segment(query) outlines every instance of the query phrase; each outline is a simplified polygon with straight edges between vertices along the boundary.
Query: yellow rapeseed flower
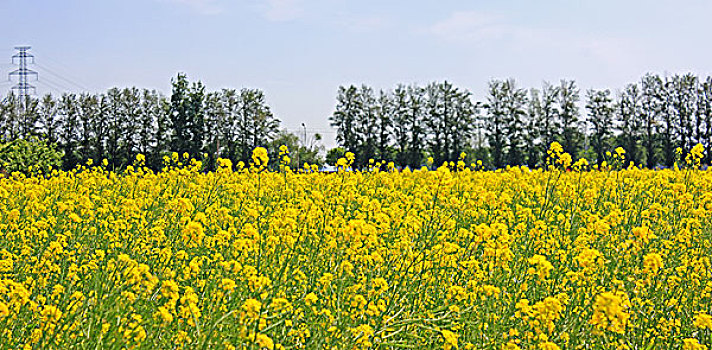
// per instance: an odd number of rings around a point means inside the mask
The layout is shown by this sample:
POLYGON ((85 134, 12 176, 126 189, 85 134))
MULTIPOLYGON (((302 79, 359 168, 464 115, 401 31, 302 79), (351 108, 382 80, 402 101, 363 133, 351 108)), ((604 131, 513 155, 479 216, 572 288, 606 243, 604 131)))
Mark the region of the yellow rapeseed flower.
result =
POLYGON ((696 315, 695 320, 693 324, 695 327, 703 329, 708 329, 712 330, 712 317, 710 314, 704 313, 700 313, 696 315))
POLYGON ((458 335, 450 330, 442 329, 441 334, 443 338, 443 350, 447 350, 458 349, 458 335))
POLYGON ((683 339, 683 345, 682 349, 685 350, 707 350, 708 348, 706 345, 700 344, 698 340, 693 338, 685 338, 687 339, 683 339))
POLYGON ((589 322, 598 328, 608 330, 617 333, 624 333, 630 315, 627 311, 627 304, 625 295, 621 293, 604 292, 598 295, 594 304, 593 316, 589 322))

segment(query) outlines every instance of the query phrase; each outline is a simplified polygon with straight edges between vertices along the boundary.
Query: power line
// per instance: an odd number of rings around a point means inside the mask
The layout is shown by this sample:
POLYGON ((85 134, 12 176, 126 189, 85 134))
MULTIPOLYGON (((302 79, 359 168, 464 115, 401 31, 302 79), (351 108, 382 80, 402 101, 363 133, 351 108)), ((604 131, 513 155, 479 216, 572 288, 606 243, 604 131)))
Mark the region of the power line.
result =
POLYGON ((49 56, 45 57, 42 58, 47 61, 52 62, 58 65, 59 66, 67 72, 72 70, 70 67, 56 60, 49 56))
POLYGON ((83 89, 88 91, 97 90, 92 84, 86 84, 86 82, 71 74, 73 71, 73 69, 67 65, 55 59, 51 56, 43 56, 42 61, 43 59, 44 65, 46 70, 50 70, 55 72, 64 78, 68 76, 72 78, 70 81, 72 84, 83 88, 83 89), (91 85, 92 89, 85 88, 91 85), (49 65, 47 62, 53 63, 49 65), (66 74, 60 74, 61 72, 66 74))
MULTIPOLYGON (((332 131, 335 129, 327 128, 314 127, 312 128, 307 128, 307 130, 312 132, 317 131, 332 131)), ((283 126, 284 129, 293 130, 301 130, 302 132, 304 131, 304 127, 287 126, 283 126)))
POLYGON ((66 92, 66 89, 63 88, 51 83, 46 79, 42 79, 44 80, 37 82, 41 85, 43 85, 52 90, 60 95, 61 95, 66 92))
POLYGON ((70 79, 65 77, 45 66, 40 64, 36 64, 37 68, 38 67, 44 72, 56 77, 57 78, 82 90, 87 91, 92 90, 83 85, 70 79))
POLYGON ((48 77, 44 77, 40 82, 41 83, 42 81, 46 81, 58 87, 59 87, 66 92, 73 89, 70 88, 65 84, 61 82, 59 82, 53 79, 49 79, 48 77))
MULTIPOLYGON (((317 134, 336 134, 336 131, 309 131, 306 133, 312 135, 317 134)), ((304 132, 302 128, 302 130, 286 129, 287 132, 295 134, 303 134, 304 132)))
POLYGON ((66 92, 73 90, 70 86, 74 86, 84 91, 90 90, 83 85, 61 75, 50 68, 36 63, 33 55, 28 53, 30 46, 20 46, 16 47, 19 52, 12 57, 13 64, 19 64, 20 68, 11 72, 7 75, 11 78, 15 76, 19 77, 19 82, 10 89, 17 90, 22 101, 30 94, 30 89, 34 95, 36 92, 36 87, 28 83, 28 77, 33 76, 37 78, 37 82, 42 86, 46 87, 61 95, 66 92), (42 80, 38 79, 39 73, 28 68, 29 63, 35 64, 43 73, 47 73, 42 80), (48 76, 54 77, 52 80, 48 76))
MULTIPOLYGON (((335 130, 333 128, 323 127, 308 127, 307 130, 312 131, 331 131, 335 130)), ((293 130, 301 130, 303 133, 304 127, 302 126, 298 126, 284 125, 282 126, 286 129, 293 130)))

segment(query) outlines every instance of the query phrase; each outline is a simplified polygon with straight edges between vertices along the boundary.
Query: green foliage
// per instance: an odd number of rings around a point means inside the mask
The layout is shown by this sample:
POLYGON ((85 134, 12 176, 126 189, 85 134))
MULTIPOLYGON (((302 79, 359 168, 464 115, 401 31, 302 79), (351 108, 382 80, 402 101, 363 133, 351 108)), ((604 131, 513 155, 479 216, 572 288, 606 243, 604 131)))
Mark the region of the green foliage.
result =
POLYGON ((335 165, 337 161, 339 158, 343 158, 345 156, 346 150, 342 147, 337 147, 335 148, 329 149, 326 155, 326 163, 330 165, 335 165))
POLYGON ((4 173, 20 172, 26 175, 32 175, 36 176, 49 173, 54 168, 62 167, 62 153, 56 150, 54 144, 48 145, 34 137, 28 140, 18 139, 0 144, 0 168, 4 173))
MULTIPOLYGON (((630 160, 638 163, 640 160, 638 156, 638 146, 641 133, 641 95, 640 90, 637 84, 628 84, 620 94, 617 105, 618 119, 617 127, 618 131, 617 141, 616 145, 623 147, 626 151, 626 157, 630 160)), ((602 146, 596 144, 596 139, 600 136, 602 129, 609 129, 609 126, 597 131, 597 127, 594 125, 592 144, 594 148, 601 148, 602 146)), ((598 162, 599 166, 603 155, 600 154, 598 162)), ((590 100, 588 105, 596 103, 590 100)), ((596 117, 600 122, 600 116, 596 117)), ((591 114, 596 114, 593 110, 591 114)))
POLYGON ((180 153, 187 152, 195 157, 201 152, 204 135, 204 104, 205 88, 201 82, 195 82, 190 85, 186 75, 181 73, 172 82, 173 92, 172 90, 170 115, 173 128, 173 137, 171 145, 172 150, 180 153))
POLYGON ((594 90, 592 89, 587 91, 587 100, 586 107, 589 117, 588 122, 592 128, 591 131, 590 143, 594 154, 590 154, 588 159, 595 159, 599 167, 603 161, 605 153, 611 146, 608 142, 613 130, 613 108, 609 90, 594 90))
POLYGON ((559 116, 562 127, 561 132, 561 143, 565 152, 573 155, 577 155, 584 138, 583 137, 579 117, 580 117, 578 105, 580 98, 578 88, 574 80, 561 80, 559 92, 559 116))
POLYGON ((487 112, 483 119, 483 125, 488 135, 488 142, 491 147, 493 161, 493 165, 497 168, 503 167, 505 164, 520 165, 524 164, 524 156, 523 152, 525 139, 524 120, 526 113, 527 95, 525 90, 517 87, 513 78, 506 80, 494 80, 490 82, 486 107, 487 112))
POLYGON ((358 121, 363 113, 364 106, 359 103, 359 99, 360 91, 352 85, 347 88, 340 85, 337 96, 337 104, 336 109, 330 118, 331 126, 337 129, 336 139, 339 144, 347 150, 354 151, 362 142, 357 133, 358 121))
POLYGON ((426 127, 425 131, 430 136, 427 143, 429 152, 434 159, 435 164, 441 164, 445 161, 457 160, 469 142, 470 134, 474 129, 473 125, 478 108, 471 100, 471 93, 466 90, 461 90, 446 81, 428 84, 425 88, 425 112, 423 121, 426 127))
MULTIPOLYGON (((292 169, 297 169, 302 167, 306 162, 310 165, 318 165, 320 166, 324 164, 324 159, 320 154, 324 147, 316 145, 316 141, 306 145, 301 142, 300 137, 284 130, 278 133, 274 140, 269 143, 269 153, 272 158, 279 154, 279 149, 282 145, 287 146, 289 152, 289 156, 291 160, 291 165, 292 169)), ((314 141, 321 140, 321 136, 318 134, 314 134, 314 141)))
MULTIPOLYGON (((392 90, 376 90, 365 85, 340 86, 336 99, 336 107, 329 119, 341 152, 350 151, 357 155, 353 167, 364 168, 371 159, 395 163, 399 167, 420 168, 428 155, 437 164, 458 159, 461 152, 478 152, 475 157, 487 167, 499 168, 509 165, 542 166, 546 160, 548 146, 556 140, 575 158, 585 156, 600 163, 606 150, 618 145, 626 149, 626 159, 651 168, 660 165, 673 166, 676 148, 687 149, 694 144, 712 145, 712 77, 699 78, 691 74, 664 76, 646 74, 640 81, 629 84, 621 90, 592 90, 582 96, 574 80, 564 80, 554 85, 546 82, 538 89, 520 89, 513 79, 491 81, 486 96, 478 101, 466 90, 445 82, 435 82, 424 86, 399 84, 392 90)), ((106 159, 110 169, 121 169, 132 163, 138 153, 146 156, 146 165, 155 170, 161 169, 163 156, 176 152, 203 159, 207 169, 214 169, 218 158, 247 162, 254 148, 288 145, 293 168, 298 163, 320 164, 323 149, 315 134, 311 137, 279 134, 280 121, 272 114, 263 92, 256 89, 206 91, 202 83, 189 81, 183 73, 172 81, 172 95, 167 97, 156 91, 134 88, 112 88, 101 94, 84 94, 65 93, 59 96, 27 97, 26 101, 11 92, 0 101, 0 142, 38 136, 45 144, 56 144, 63 154, 62 163, 66 171, 91 159, 98 161, 106 159)), ((338 159, 334 150, 326 161, 333 163, 338 159)), ((712 159, 707 153, 703 162, 709 164, 712 159)))
POLYGON ((353 85, 339 88, 337 96, 337 106, 330 119, 331 125, 337 129, 336 140, 341 147, 358 155, 354 163, 355 168, 365 168, 371 159, 379 161, 395 161, 397 165, 418 168, 422 163, 424 151, 430 153, 437 162, 454 159, 466 148, 474 128, 475 115, 478 111, 478 104, 472 102, 470 92, 458 88, 447 82, 434 82, 425 87, 400 85, 393 91, 381 91, 377 93, 370 87, 363 85, 359 88, 353 85))
MULTIPOLYGON (((157 91, 137 88, 112 88, 101 94, 76 93, 65 93, 59 96, 46 95, 40 98, 29 97, 24 102, 12 93, 0 99, 0 141, 9 141, 36 135, 48 144, 56 144, 63 154, 62 163, 66 171, 90 160, 98 161, 107 160, 107 168, 118 170, 132 164, 138 154, 142 154, 148 167, 154 170, 162 169, 164 156, 176 152, 182 155, 185 151, 192 157, 203 160, 207 169, 214 169, 216 159, 220 157, 230 159, 235 163, 248 160, 253 149, 257 147, 267 147, 279 130, 279 121, 271 112, 263 92, 257 89, 232 90, 228 89, 206 92, 202 83, 189 81, 183 73, 172 81, 173 86, 172 93, 168 98, 157 91)), ((308 147, 313 151, 317 145, 308 147)))

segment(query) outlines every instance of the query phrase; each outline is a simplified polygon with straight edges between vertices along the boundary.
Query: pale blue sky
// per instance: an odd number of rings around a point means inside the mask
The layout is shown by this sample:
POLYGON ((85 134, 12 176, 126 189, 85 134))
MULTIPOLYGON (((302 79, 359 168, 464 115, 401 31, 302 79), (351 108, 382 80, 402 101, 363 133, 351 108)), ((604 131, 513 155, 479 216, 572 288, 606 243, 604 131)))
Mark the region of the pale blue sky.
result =
MULTIPOLYGON (((352 83, 390 89, 398 83, 424 83, 446 79, 472 91, 477 99, 482 99, 489 79, 514 77, 523 87, 540 86, 543 80, 576 79, 582 91, 590 87, 618 89, 649 71, 663 74, 690 71, 703 76, 712 74, 712 1, 572 1, 459 1, 233 0, 0 0, 0 74, 4 77, 14 67, 9 64, 15 44, 32 45, 40 77, 38 93, 77 90, 103 91, 110 87, 138 86, 170 93, 170 80, 179 71, 187 73, 191 80, 202 80, 209 89, 253 87, 263 89, 275 114, 289 130, 296 131, 303 121, 310 132, 321 131, 327 139, 326 146, 333 146, 333 131, 329 133, 328 116, 332 113, 338 86, 352 83)), ((5 95, 11 84, 0 78, 0 94, 5 95)))

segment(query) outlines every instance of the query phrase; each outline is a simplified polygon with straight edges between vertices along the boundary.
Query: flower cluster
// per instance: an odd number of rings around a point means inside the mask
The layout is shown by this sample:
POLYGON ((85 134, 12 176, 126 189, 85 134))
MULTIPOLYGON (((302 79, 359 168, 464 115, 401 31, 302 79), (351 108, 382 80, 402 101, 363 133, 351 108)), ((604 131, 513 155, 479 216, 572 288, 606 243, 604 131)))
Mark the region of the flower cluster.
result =
MULTIPOLYGON (((398 171, 376 160, 366 172, 350 169, 356 156, 349 152, 339 162, 340 174, 290 170, 289 150, 283 146, 273 160, 282 164, 278 172, 267 169, 270 158, 264 148, 255 149, 247 165, 219 159, 216 172, 204 172, 199 162, 177 153, 167 157, 165 170, 156 173, 143 166, 144 156, 137 157, 134 167, 122 173, 108 171, 103 163, 42 177, 15 175, 0 179, 0 348, 256 349, 707 349, 712 343, 712 174, 695 167, 652 171, 631 167, 588 167, 586 161, 575 161, 555 142, 549 151, 551 166, 544 169, 511 168, 485 172, 480 165, 466 166, 463 160, 437 168, 398 171)), ((610 158, 625 160, 625 151, 618 148, 610 158)), ((704 149, 690 151, 692 165, 704 149)))

